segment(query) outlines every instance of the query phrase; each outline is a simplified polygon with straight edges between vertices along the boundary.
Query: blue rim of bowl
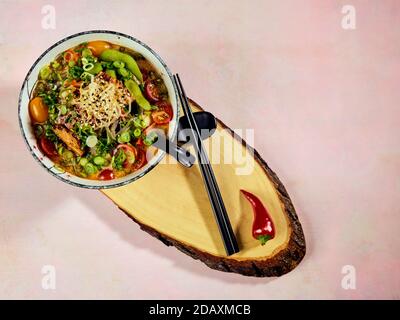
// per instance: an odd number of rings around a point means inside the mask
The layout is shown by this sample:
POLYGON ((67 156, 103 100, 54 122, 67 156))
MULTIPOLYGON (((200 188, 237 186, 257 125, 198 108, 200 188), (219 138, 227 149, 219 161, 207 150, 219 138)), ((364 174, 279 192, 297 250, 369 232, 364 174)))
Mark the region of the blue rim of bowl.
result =
POLYGON ((166 71, 170 79, 173 86, 177 107, 175 118, 176 123, 171 136, 175 137, 178 127, 177 123, 179 118, 179 106, 178 102, 177 89, 173 80, 172 74, 167 66, 160 56, 156 52, 143 42, 131 36, 119 32, 107 30, 91 30, 77 33, 64 38, 60 40, 44 51, 36 60, 28 72, 21 87, 18 103, 18 112, 19 126, 23 137, 29 151, 36 161, 52 175, 58 179, 73 186, 90 189, 107 189, 119 187, 126 185, 135 181, 142 177, 153 169, 165 156, 165 152, 160 149, 161 155, 157 161, 146 169, 142 173, 122 182, 114 184, 101 186, 93 186, 72 181, 62 177, 62 173, 58 174, 50 170, 54 167, 47 167, 35 154, 28 141, 22 124, 21 115, 21 103, 24 87, 26 86, 29 91, 28 84, 30 75, 36 66, 49 51, 66 41, 76 37, 88 34, 110 34, 126 38, 139 44, 145 48, 156 58, 157 58, 166 71))

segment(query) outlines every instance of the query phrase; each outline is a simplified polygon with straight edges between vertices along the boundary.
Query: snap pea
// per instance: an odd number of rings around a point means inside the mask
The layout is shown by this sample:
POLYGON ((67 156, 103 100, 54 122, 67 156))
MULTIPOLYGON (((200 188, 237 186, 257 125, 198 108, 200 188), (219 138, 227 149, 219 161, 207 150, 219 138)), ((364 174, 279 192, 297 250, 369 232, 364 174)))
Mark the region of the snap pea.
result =
POLYGON ((111 62, 119 61, 124 63, 126 68, 133 73, 134 76, 141 82, 143 81, 143 77, 141 72, 135 60, 129 54, 123 53, 117 50, 113 49, 106 49, 101 53, 100 58, 100 59, 104 61, 111 62))
POLYGON ((146 100, 141 91, 140 88, 136 82, 132 80, 126 80, 124 83, 133 97, 141 108, 145 110, 151 110, 152 108, 149 102, 146 100))
POLYGON ((93 68, 92 68, 89 70, 86 71, 89 73, 95 75, 102 71, 102 67, 101 63, 98 62, 94 64, 93 68))

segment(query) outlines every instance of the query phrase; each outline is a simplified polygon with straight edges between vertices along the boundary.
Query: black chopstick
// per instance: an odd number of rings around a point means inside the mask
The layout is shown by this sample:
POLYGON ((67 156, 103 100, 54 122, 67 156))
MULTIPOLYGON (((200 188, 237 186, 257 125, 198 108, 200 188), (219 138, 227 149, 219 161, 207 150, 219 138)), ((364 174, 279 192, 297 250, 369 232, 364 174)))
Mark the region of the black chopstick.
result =
POLYGON ((199 165, 213 211, 218 225, 221 236, 223 240, 226 253, 228 256, 233 254, 239 252, 238 244, 230 222, 218 185, 202 141, 201 136, 190 107, 184 90, 178 74, 174 75, 174 81, 178 91, 178 95, 184 112, 188 120, 192 132, 194 143, 193 143, 198 157, 199 165))

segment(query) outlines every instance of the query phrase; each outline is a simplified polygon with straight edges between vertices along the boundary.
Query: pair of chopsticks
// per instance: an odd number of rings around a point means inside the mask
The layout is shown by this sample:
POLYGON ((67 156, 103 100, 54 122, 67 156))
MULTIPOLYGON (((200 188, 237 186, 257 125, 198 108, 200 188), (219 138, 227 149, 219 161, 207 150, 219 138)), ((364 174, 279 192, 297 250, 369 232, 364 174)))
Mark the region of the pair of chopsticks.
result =
POLYGON ((228 256, 233 254, 239 252, 239 247, 228 216, 219 188, 208 157, 202 142, 201 136, 190 107, 184 90, 178 74, 175 74, 173 78, 178 91, 179 98, 184 112, 188 120, 193 136, 193 145, 196 151, 200 169, 206 188, 211 205, 218 225, 221 236, 223 240, 226 253, 228 256))

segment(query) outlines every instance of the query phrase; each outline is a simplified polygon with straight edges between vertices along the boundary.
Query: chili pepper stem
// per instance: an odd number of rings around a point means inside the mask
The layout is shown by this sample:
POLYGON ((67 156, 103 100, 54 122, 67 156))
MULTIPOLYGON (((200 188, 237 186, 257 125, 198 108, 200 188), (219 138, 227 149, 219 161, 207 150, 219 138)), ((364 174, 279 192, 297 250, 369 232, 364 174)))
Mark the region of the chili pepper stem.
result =
POLYGON ((260 241, 261 245, 265 245, 267 241, 271 239, 272 237, 269 235, 260 235, 257 239, 260 241))

